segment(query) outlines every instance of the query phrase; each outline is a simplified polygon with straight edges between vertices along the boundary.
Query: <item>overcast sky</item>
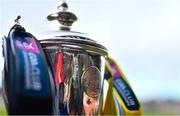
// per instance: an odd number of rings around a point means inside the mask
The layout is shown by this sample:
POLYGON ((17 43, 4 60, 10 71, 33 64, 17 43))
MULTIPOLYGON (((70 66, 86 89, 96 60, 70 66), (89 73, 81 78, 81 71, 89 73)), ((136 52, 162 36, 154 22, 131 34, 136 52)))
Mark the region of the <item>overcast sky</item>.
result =
MULTIPOLYGON (((87 33, 93 37, 97 41, 107 47, 111 56, 115 58, 128 78, 135 92, 140 99, 163 98, 171 98, 180 99, 180 56, 179 58, 180 52, 180 0, 97 0, 68 0, 69 10, 74 12, 78 15, 78 20, 72 27, 73 30, 87 33)), ((17 15, 22 15, 21 23, 27 30, 35 35, 44 31, 50 30, 49 23, 46 19, 48 13, 55 10, 60 0, 0 0, 0 33, 1 37, 6 34, 7 34, 10 28, 15 23, 13 22, 17 15)), ((2 58, 1 56, 0 61, 1 70, 3 63, 2 58)))

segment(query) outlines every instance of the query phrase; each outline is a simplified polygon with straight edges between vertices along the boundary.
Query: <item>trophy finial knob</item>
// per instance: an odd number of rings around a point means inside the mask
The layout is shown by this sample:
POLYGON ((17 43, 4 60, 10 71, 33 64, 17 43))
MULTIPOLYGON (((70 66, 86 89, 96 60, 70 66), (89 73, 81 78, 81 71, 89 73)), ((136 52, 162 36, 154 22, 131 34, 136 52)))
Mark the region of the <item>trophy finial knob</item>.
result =
POLYGON ((58 11, 54 13, 49 14, 47 17, 48 20, 50 21, 57 20, 59 22, 60 26, 60 30, 70 30, 70 29, 72 25, 77 19, 76 15, 74 13, 67 11, 68 9, 68 4, 65 2, 62 3, 62 4, 57 7, 58 11))
POLYGON ((16 24, 20 24, 19 19, 21 19, 21 16, 19 14, 15 20, 14 20, 16 24))
POLYGON ((63 2, 60 6, 56 7, 60 10, 66 11, 68 8, 68 4, 65 2, 63 2))

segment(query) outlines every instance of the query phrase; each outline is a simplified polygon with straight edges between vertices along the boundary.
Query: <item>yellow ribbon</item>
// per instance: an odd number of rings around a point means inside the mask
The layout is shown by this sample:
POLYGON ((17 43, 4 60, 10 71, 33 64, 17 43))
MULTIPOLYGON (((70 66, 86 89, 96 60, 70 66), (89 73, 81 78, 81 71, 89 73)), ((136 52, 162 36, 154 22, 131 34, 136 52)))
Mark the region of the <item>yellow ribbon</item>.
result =
MULTIPOLYGON (((105 78, 109 85, 109 86, 106 99, 104 105, 103 109, 101 114, 104 115, 126 115, 124 116, 131 115, 141 115, 143 114, 142 109, 142 107, 140 103, 132 89, 126 77, 116 62, 110 57, 108 57, 106 61, 106 74, 108 71, 109 75, 106 75, 105 73, 105 78), (126 88, 125 91, 126 93, 120 93, 124 91, 118 91, 119 89, 119 87, 115 87, 115 83, 116 79, 119 79, 119 82, 124 82, 119 84, 124 84, 126 88), (121 76, 119 77, 115 77, 115 73, 117 73, 121 76), (127 104, 127 102, 129 99, 131 104, 127 104), (130 94, 127 94, 128 93, 126 92, 130 92, 130 94), (114 70, 116 71, 118 72, 114 72, 114 70), (125 94, 128 96, 123 95, 125 94), (131 105, 133 106, 130 106, 131 105), (129 106, 131 107, 128 107, 129 106)), ((121 87, 120 90, 122 90, 121 87)))

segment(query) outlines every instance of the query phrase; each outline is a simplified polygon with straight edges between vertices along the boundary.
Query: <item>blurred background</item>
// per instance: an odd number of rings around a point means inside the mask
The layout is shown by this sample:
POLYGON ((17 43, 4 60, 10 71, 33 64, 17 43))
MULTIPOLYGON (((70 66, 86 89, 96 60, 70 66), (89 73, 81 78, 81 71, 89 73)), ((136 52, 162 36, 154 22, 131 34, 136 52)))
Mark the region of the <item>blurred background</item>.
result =
MULTIPOLYGON (((143 106, 144 112, 146 114, 180 114, 180 91, 180 17, 180 0, 66 0, 69 5, 69 10, 78 15, 78 21, 73 25, 72 30, 83 32, 91 35, 93 39, 107 47, 111 56, 117 61, 127 77, 133 89, 143 106)), ((46 20, 46 16, 51 12, 56 10, 57 6, 61 4, 61 0, 0 0, 0 37, 7 35, 9 30, 14 23, 14 19, 19 15, 21 15, 23 19, 20 19, 21 24, 30 32, 35 35, 50 30, 57 28, 51 24, 46 20)), ((2 98, 0 96, 0 114, 5 113, 2 98)), ((3 58, 1 53, 0 56, 0 71, 3 67, 3 58)), ((2 79, 0 74, 0 88, 2 88, 2 79)), ((2 51, 1 46, 0 51, 2 51)))

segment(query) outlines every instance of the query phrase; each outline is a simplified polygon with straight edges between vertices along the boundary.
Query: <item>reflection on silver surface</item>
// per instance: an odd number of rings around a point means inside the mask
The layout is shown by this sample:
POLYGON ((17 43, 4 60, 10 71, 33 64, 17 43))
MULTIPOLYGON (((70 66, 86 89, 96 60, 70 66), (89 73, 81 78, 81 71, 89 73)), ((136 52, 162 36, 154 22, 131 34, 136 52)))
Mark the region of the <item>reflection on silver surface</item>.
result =
POLYGON ((60 91, 60 96, 63 95, 63 99, 62 104, 67 105, 69 112, 69 114, 84 114, 88 115, 99 114, 102 104, 100 99, 102 99, 100 95, 102 95, 102 90, 104 69, 104 62, 105 58, 102 56, 98 54, 87 52, 85 50, 75 49, 69 50, 63 49, 60 47, 57 49, 46 49, 46 47, 44 47, 45 52, 48 54, 49 58, 55 69, 57 68, 55 68, 58 63, 58 54, 63 54, 63 61, 64 78, 66 79, 62 79, 65 81, 60 81, 64 83, 63 91, 60 91))
POLYGON ((62 35, 63 31, 58 31, 57 33, 50 35, 46 35, 40 40, 41 44, 51 63, 53 65, 56 76, 56 82, 59 87, 59 101, 60 109, 66 107, 69 114, 76 115, 95 115, 100 114, 100 110, 102 109, 103 103, 103 96, 102 98, 103 93, 102 89, 104 77, 105 63, 105 59, 107 56, 107 49, 103 46, 97 43, 96 41, 92 40, 86 36, 82 36, 81 33, 76 32, 68 31, 62 35))
POLYGON ((98 111, 99 105, 100 96, 101 88, 101 76, 100 72, 98 68, 94 66, 92 66, 88 68, 84 73, 82 79, 83 77, 83 106, 85 114, 90 115, 92 115, 98 111))
POLYGON ((83 88, 85 89, 83 89, 86 94, 91 97, 96 98, 99 96, 101 87, 101 82, 100 84, 101 80, 101 77, 99 69, 94 66, 92 66, 88 68, 84 73, 82 79, 83 77, 83 88))

